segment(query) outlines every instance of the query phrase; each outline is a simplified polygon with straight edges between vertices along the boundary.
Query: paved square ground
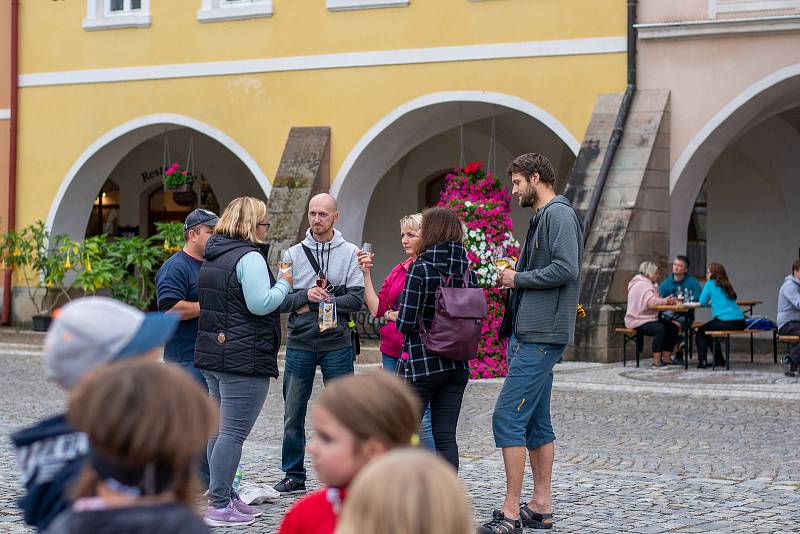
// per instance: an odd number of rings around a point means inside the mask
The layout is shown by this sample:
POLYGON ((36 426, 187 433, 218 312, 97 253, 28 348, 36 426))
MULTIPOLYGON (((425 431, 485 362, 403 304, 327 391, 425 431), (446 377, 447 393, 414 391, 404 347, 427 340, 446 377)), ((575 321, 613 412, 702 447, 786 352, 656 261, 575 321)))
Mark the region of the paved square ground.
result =
MULTIPOLYGON (((659 532, 800 532, 800 384, 777 373, 775 367, 763 364, 726 372, 636 369, 617 365, 565 363, 557 365, 552 407, 557 440, 554 473, 554 503, 558 532, 654 533, 659 532)), ((20 492, 16 466, 7 435, 13 430, 59 410, 64 400, 60 390, 42 380, 39 344, 0 342, 0 362, 4 377, 0 401, 0 428, 5 436, 0 445, 0 533, 27 532, 14 503, 20 492)), ((501 454, 492 445, 491 414, 502 380, 472 381, 467 389, 459 427, 461 477, 472 497, 478 521, 487 517, 502 500, 504 485, 501 454)), ((282 478, 279 470, 282 414, 281 380, 272 383, 267 402, 244 451, 245 483, 273 484, 282 478)), ((289 498, 264 506, 265 515, 248 529, 226 529, 230 532, 274 532, 282 515, 294 500, 289 498)))

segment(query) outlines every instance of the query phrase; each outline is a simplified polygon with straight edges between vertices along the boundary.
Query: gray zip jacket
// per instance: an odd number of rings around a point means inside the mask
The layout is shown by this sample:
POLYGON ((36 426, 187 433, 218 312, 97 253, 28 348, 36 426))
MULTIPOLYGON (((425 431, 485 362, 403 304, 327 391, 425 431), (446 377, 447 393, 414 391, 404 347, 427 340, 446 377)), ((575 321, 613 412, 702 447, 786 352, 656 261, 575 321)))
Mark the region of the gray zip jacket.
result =
POLYGON ((290 313, 287 324, 288 330, 287 348, 316 352, 338 350, 351 345, 350 329, 347 325, 347 314, 359 311, 362 307, 364 299, 364 276, 358 265, 357 253, 358 247, 344 240, 340 231, 334 229, 334 236, 331 241, 324 243, 315 242, 308 228, 304 241, 289 248, 287 259, 292 260, 293 289, 287 296, 280 308, 281 313, 290 313), (339 327, 323 332, 318 331, 318 304, 309 302, 307 296, 307 290, 315 286, 318 274, 312 266, 302 248, 302 243, 308 247, 320 266, 324 268, 330 284, 337 286, 333 299, 336 303, 339 327), (310 311, 299 315, 294 311, 308 304, 310 311))
POLYGON ((573 341, 580 284, 580 270, 583 248, 583 232, 582 225, 569 202, 564 196, 558 195, 535 214, 531 221, 531 227, 539 221, 534 233, 529 232, 523 250, 525 257, 524 270, 517 272, 514 283, 516 292, 521 291, 519 310, 514 320, 513 333, 518 340, 525 343, 567 344, 573 341))

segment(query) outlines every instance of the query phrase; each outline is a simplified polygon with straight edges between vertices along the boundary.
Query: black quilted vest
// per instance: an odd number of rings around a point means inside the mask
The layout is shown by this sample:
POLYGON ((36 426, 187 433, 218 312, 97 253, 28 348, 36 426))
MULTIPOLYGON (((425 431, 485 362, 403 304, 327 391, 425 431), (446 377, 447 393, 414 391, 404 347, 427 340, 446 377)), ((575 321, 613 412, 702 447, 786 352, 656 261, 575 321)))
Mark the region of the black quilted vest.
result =
MULTIPOLYGON (((260 252, 266 257, 266 253, 253 243, 228 237, 220 234, 214 234, 208 241, 205 252, 205 258, 199 274, 198 287, 200 310, 198 333, 195 349, 195 368, 244 375, 278 377, 277 355, 281 337, 279 310, 263 316, 253 314, 247 309, 241 284, 236 277, 236 265, 241 257, 252 251, 260 252)), ((275 285, 275 278, 268 268, 270 288, 275 285)))

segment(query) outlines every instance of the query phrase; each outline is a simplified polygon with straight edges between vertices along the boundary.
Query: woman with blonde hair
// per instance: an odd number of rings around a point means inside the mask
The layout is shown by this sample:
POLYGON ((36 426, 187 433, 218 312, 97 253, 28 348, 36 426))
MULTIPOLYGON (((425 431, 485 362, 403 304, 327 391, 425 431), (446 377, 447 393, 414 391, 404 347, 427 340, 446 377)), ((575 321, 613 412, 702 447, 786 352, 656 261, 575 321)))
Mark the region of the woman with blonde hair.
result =
POLYGON ((206 523, 212 526, 249 525, 261 512, 243 502, 232 488, 244 441, 248 437, 266 399, 270 378, 278 377, 277 356, 281 338, 279 308, 292 286, 292 277, 287 271, 277 282, 267 265, 267 246, 263 245, 269 226, 265 202, 251 197, 239 197, 227 206, 206 245, 204 262, 199 274, 198 287, 200 310, 197 341, 195 347, 195 366, 203 371, 211 397, 220 404, 219 432, 208 441, 208 459, 210 475, 209 504, 205 517, 206 523))
POLYGON ((387 533, 398 534, 472 534, 474 530, 471 507, 465 490, 452 467, 441 459, 427 452, 413 449, 400 449, 389 453, 372 462, 362 470, 353 483, 335 534, 387 533))
MULTIPOLYGON (((384 369, 394 374, 402 353, 403 335, 397 329, 395 324, 398 314, 400 300, 410 267, 417 257, 416 247, 419 241, 422 218, 421 212, 405 216, 400 219, 401 243, 408 258, 396 265, 385 279, 379 292, 375 292, 371 274, 373 263, 373 255, 359 250, 359 266, 364 273, 365 285, 365 302, 373 317, 381 317, 387 322, 380 330, 380 347, 384 369)), ((426 404, 420 428, 420 440, 429 450, 435 448, 431 430, 430 409, 426 404)))
POLYGON ((75 502, 71 508, 58 516, 45 531, 50 534, 144 532, 156 534, 209 534, 209 530, 194 509, 196 491, 200 487, 197 478, 199 459, 217 423, 217 410, 201 386, 177 365, 144 360, 127 360, 104 367, 82 382, 70 392, 68 421, 89 437, 90 453, 74 489, 75 502))
POLYGON ((662 368, 672 363, 671 355, 676 343, 679 330, 678 326, 666 319, 659 319, 659 313, 656 307, 662 305, 676 303, 672 297, 664 298, 659 297, 657 283, 660 273, 660 267, 652 261, 645 261, 640 264, 637 274, 631 279, 628 285, 627 309, 625 317, 625 324, 627 328, 635 329, 642 334, 653 337, 652 347, 653 359, 652 368, 662 368))

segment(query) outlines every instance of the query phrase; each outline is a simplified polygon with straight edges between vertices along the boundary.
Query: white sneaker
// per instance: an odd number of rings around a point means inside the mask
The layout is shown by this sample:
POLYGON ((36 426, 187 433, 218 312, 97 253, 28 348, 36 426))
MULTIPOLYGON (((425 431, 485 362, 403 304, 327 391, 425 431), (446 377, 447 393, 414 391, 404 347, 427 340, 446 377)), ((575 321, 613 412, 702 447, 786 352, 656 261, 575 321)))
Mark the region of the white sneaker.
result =
POLYGON ((257 504, 261 504, 267 502, 276 502, 280 497, 280 493, 268 486, 243 486, 238 493, 239 497, 244 503, 252 505, 257 504))

